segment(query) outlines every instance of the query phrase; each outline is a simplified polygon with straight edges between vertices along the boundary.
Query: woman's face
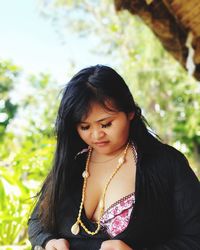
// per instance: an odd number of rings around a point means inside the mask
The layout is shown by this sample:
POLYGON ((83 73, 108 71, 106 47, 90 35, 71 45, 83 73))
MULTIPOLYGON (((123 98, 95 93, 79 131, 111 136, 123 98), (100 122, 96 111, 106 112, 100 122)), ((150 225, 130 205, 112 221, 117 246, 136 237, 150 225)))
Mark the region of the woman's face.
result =
POLYGON ((101 154, 109 155, 113 154, 123 147, 127 142, 129 134, 130 123, 134 116, 133 112, 129 113, 128 115, 123 112, 115 111, 109 111, 103 108, 100 104, 96 103, 92 103, 90 110, 88 114, 77 126, 77 130, 79 135, 85 143, 92 147, 95 151, 101 154))

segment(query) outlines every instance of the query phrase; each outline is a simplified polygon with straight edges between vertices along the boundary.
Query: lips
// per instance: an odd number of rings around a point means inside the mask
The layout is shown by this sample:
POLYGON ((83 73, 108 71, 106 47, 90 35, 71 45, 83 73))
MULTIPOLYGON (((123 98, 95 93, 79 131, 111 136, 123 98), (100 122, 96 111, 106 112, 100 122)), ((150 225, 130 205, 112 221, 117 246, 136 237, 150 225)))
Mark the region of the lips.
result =
POLYGON ((107 144, 109 142, 107 141, 102 141, 98 142, 93 143, 98 146, 103 146, 107 144))

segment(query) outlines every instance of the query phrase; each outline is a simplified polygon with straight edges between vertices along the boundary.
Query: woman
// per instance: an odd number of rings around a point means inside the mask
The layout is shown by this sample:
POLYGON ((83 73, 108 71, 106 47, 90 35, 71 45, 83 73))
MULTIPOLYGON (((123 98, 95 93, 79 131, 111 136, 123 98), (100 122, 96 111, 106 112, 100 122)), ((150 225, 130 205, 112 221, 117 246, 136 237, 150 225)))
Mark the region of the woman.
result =
POLYGON ((57 144, 53 167, 46 179, 40 193, 40 199, 29 221, 29 237, 33 247, 37 245, 41 246, 47 250, 129 250, 133 249, 162 250, 186 249, 191 250, 200 249, 200 186, 197 178, 189 166, 185 157, 178 151, 172 147, 161 142, 148 131, 140 109, 136 104, 124 80, 111 67, 97 65, 82 70, 75 75, 66 86, 64 90, 58 113, 56 124, 57 144))

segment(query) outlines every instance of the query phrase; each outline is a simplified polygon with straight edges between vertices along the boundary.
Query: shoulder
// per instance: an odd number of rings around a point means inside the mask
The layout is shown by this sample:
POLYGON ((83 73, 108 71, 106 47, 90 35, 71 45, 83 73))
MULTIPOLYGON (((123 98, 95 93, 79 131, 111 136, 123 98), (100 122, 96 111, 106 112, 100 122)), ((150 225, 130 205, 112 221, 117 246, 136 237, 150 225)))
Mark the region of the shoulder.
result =
POLYGON ((165 178, 169 177, 172 181, 177 182, 191 183, 199 185, 199 181, 188 161, 184 154, 175 148, 167 144, 160 143, 149 155, 150 156, 146 158, 149 160, 149 171, 154 170, 159 174, 161 174, 165 178))
POLYGON ((168 163, 172 163, 178 161, 188 162, 187 161, 187 160, 184 154, 172 146, 171 146, 167 144, 160 143, 160 145, 157 149, 157 157, 161 159, 162 159, 168 163))
POLYGON ((159 161, 160 162, 164 164, 165 163, 172 163, 175 161, 184 160, 182 161, 187 161, 186 158, 183 153, 180 152, 180 151, 173 147, 167 144, 165 144, 161 142, 157 142, 153 144, 146 148, 145 149, 145 150, 141 152, 143 158, 146 159, 151 160, 155 162, 159 161))
POLYGON ((184 154, 175 148, 167 144, 161 144, 158 150, 157 151, 156 158, 164 164, 168 164, 166 165, 173 168, 176 168, 182 166, 187 166, 188 168, 189 164, 188 161, 184 154))
POLYGON ((149 157, 151 157, 155 159, 162 160, 160 161, 165 162, 169 163, 172 161, 180 160, 187 161, 187 160, 183 153, 178 150, 172 146, 171 145, 160 142, 158 142, 149 149, 149 152, 148 149, 145 153, 145 155, 149 155, 149 157))
POLYGON ((175 174, 177 170, 178 171, 184 171, 188 170, 189 166, 188 160, 186 158, 183 153, 182 153, 178 150, 170 145, 159 142, 160 143, 158 143, 142 153, 142 165, 144 165, 145 169, 160 171, 164 172, 165 173, 170 172, 171 174, 175 174))
POLYGON ((138 148, 139 152, 140 155, 141 153, 142 158, 147 160, 156 162, 157 161, 164 163, 169 163, 172 161, 182 159, 186 160, 185 156, 178 150, 168 144, 166 144, 162 142, 153 136, 151 135, 150 135, 144 139, 140 144, 138 148))

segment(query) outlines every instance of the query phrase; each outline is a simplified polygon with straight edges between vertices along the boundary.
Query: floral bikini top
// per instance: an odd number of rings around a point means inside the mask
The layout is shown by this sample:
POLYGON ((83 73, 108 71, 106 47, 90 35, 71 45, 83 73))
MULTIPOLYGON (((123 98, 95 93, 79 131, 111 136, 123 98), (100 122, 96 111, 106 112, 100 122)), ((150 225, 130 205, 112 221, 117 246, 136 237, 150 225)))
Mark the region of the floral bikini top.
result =
POLYGON ((104 230, 112 237, 114 237, 125 230, 129 224, 131 213, 133 209, 135 202, 135 193, 132 193, 122 198, 110 206, 103 214, 100 221, 103 230, 104 230))

